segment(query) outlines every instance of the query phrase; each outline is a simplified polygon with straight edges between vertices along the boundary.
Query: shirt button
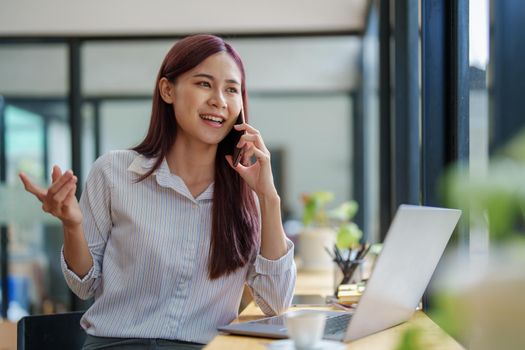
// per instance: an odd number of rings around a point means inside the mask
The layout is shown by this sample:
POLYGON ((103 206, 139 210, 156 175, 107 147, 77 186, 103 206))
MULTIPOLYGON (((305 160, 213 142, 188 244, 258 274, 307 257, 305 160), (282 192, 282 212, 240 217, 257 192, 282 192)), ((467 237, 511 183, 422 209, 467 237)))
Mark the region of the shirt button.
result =
POLYGON ((192 208, 195 209, 199 208, 198 207, 198 205, 196 204, 192 204, 192 208))

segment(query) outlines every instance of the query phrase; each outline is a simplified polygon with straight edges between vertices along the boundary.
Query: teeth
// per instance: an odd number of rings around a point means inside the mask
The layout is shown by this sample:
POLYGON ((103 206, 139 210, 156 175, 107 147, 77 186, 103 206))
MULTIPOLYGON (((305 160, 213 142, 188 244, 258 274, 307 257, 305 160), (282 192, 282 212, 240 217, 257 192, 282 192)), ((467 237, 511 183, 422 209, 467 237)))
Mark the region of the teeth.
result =
POLYGON ((215 122, 222 124, 223 123, 223 119, 221 118, 210 115, 201 115, 200 117, 203 119, 209 120, 215 122))

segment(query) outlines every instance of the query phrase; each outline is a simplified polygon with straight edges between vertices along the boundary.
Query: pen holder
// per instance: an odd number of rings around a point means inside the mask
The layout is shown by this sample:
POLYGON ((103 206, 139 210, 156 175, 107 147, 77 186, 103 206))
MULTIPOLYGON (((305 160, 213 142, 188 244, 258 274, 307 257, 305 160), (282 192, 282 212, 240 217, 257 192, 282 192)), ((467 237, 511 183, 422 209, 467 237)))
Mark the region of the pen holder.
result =
POLYGON ((355 249, 349 248, 341 250, 337 245, 334 245, 331 250, 326 246, 325 249, 328 254, 332 259, 335 264, 334 277, 334 296, 338 297, 338 290, 340 285, 360 282, 362 278, 362 266, 366 256, 372 246, 368 244, 363 244, 355 249))
POLYGON ((339 286, 352 283, 357 283, 361 282, 362 270, 362 266, 365 259, 356 259, 354 260, 350 260, 343 264, 339 264, 336 260, 334 270, 334 296, 338 297, 339 286))

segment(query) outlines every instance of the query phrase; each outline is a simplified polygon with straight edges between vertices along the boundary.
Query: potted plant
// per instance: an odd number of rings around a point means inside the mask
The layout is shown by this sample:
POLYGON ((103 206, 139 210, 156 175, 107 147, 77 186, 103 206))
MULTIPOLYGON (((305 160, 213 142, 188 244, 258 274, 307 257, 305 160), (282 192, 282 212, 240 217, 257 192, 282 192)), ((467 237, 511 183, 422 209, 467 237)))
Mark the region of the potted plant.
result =
POLYGON ((328 210, 326 206, 334 200, 334 193, 326 191, 318 191, 307 194, 303 194, 302 199, 304 207, 303 216, 303 222, 304 228, 299 236, 299 256, 301 259, 302 270, 330 271, 334 268, 333 261, 333 254, 326 251, 333 252, 336 246, 342 249, 347 249, 355 247, 362 236, 361 230, 351 221, 358 209, 358 204, 354 201, 348 201, 343 203, 335 209, 328 210))

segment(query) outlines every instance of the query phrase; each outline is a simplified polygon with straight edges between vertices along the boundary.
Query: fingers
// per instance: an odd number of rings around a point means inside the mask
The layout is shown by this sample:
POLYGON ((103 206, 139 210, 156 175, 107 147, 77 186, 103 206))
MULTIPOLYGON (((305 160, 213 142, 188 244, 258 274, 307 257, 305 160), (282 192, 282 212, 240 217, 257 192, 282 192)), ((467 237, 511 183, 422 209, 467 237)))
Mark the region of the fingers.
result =
POLYGON ((26 175, 22 172, 21 173, 20 171, 19 176, 24 186, 25 190, 29 192, 35 196, 39 201, 43 202, 47 193, 47 191, 33 184, 26 175))
POLYGON ((52 171, 52 183, 56 182, 58 179, 62 174, 60 167, 59 167, 56 165, 54 165, 52 171))
POLYGON ((76 190, 77 177, 73 176, 71 172, 66 172, 52 185, 48 191, 45 201, 44 200, 43 210, 47 212, 54 213, 61 210, 63 203, 67 197, 70 192, 76 190), (53 191, 51 189, 54 187, 53 191))
POLYGON ((255 155, 257 159, 265 160, 270 158, 270 153, 263 144, 262 146, 258 146, 260 145, 259 141, 252 141, 252 137, 259 138, 255 135, 251 135, 245 138, 251 141, 244 141, 243 148, 243 153, 242 164, 245 165, 251 164, 250 163, 251 158, 255 155), (262 159, 260 155, 264 155, 263 159, 262 159))
POLYGON ((22 171, 19 176, 26 190, 36 196, 42 203, 42 210, 53 215, 64 222, 69 221, 75 224, 81 222, 82 216, 79 210, 78 203, 75 195, 76 193, 78 179, 70 170, 63 173, 58 166, 54 166, 51 175, 53 184, 46 190, 34 185, 22 171))
POLYGON ((76 189, 76 186, 77 178, 75 177, 71 179, 63 186, 61 188, 52 198, 55 203, 60 203, 64 202, 66 198, 71 192, 75 193, 76 189))
POLYGON ((246 144, 252 142, 258 148, 266 152, 269 152, 265 145, 260 132, 256 129, 249 125, 244 123, 245 124, 234 125, 235 128, 240 131, 244 130, 245 132, 241 137, 239 143, 238 141, 237 147, 241 148, 246 144))
POLYGON ((76 196, 76 186, 74 186, 67 195, 64 201, 65 206, 70 206, 73 202, 77 201, 76 196))
POLYGON ((233 161, 233 157, 230 155, 225 155, 226 160, 229 165, 235 170, 238 172, 241 172, 239 171, 241 168, 245 169, 246 167, 246 165, 242 162, 240 162, 236 165, 234 165, 233 161))
POLYGON ((237 147, 241 148, 242 147, 248 142, 257 143, 261 141, 260 138, 260 136, 255 134, 250 134, 246 133, 241 136, 239 141, 237 145, 237 147))
POLYGON ((243 155, 241 163, 245 166, 248 166, 252 164, 253 163, 253 159, 252 158, 254 153, 253 148, 254 150, 255 146, 253 143, 247 143, 249 144, 245 144, 243 148, 243 155))
MULTIPOLYGON (((248 149, 245 149, 243 159, 245 156, 248 161, 241 162, 234 168, 240 173, 244 172, 247 169, 255 165, 255 163, 251 164, 250 159, 254 156, 256 157, 257 161, 262 166, 266 165, 270 163, 270 155, 257 148, 252 146, 248 149)), ((226 158, 229 164, 233 167, 233 162, 228 159, 232 158, 229 154, 226 158)))
POLYGON ((69 181, 74 178, 76 178, 70 170, 66 171, 64 174, 60 175, 60 171, 59 169, 56 173, 54 169, 53 171, 53 175, 55 179, 52 185, 49 187, 48 192, 48 197, 50 196, 52 197, 69 181))
POLYGON ((263 164, 271 163, 270 162, 270 154, 259 149, 255 147, 253 147, 248 150, 244 154, 250 158, 253 156, 255 156, 257 160, 263 164))
POLYGON ((260 161, 264 163, 269 162, 270 158, 270 153, 265 145, 261 135, 259 131, 248 124, 244 123, 240 124, 234 125, 235 129, 239 131, 245 131, 245 133, 241 136, 239 141, 235 147, 243 148, 243 152, 241 164, 245 167, 251 166, 251 158, 254 156, 260 161))
POLYGON ((250 125, 246 123, 241 123, 243 124, 235 124, 234 127, 236 130, 241 131, 245 131, 256 134, 260 134, 260 132, 256 129, 250 125))
MULTIPOLYGON (((242 157, 241 164, 243 164, 245 166, 249 166, 251 163, 251 156, 247 155, 249 154, 245 152, 247 151, 244 151, 242 157)), ((253 146, 254 145, 250 146, 253 147, 253 146)))

